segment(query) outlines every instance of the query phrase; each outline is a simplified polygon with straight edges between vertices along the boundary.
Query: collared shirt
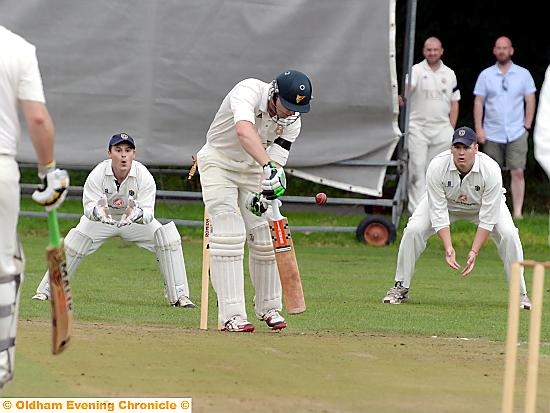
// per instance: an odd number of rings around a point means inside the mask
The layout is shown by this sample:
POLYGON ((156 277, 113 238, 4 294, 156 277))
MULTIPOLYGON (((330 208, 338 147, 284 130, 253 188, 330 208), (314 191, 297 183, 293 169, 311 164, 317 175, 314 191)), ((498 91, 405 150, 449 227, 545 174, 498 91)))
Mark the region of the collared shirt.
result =
POLYGON ((17 108, 17 100, 27 100, 45 103, 42 81, 39 70, 35 47, 24 39, 0 25, 0 136, 0 154, 5 155, 15 156, 21 131, 17 108))
POLYGON ((152 221, 154 217, 154 210, 156 194, 156 184, 153 177, 146 167, 139 162, 134 160, 127 177, 121 182, 117 182, 112 169, 112 163, 111 159, 107 159, 98 164, 89 174, 84 185, 83 198, 84 215, 88 218, 94 221, 93 210, 100 198, 106 196, 113 220, 119 220, 124 213, 128 205, 129 196, 132 196, 136 203, 143 211, 143 222, 147 223, 152 221))
POLYGON ((498 220, 500 207, 504 192, 500 167, 494 160, 484 153, 478 152, 475 156, 474 164, 470 172, 461 178, 460 173, 453 161, 452 152, 448 150, 436 156, 429 164, 426 176, 427 180, 427 190, 432 226, 436 232, 450 225, 449 213, 469 217, 473 214, 479 215, 479 227, 491 231, 498 220))
POLYGON ((270 159, 284 166, 288 158, 290 145, 296 140, 301 128, 301 122, 300 118, 295 122, 283 128, 282 133, 278 133, 277 125, 268 113, 267 107, 270 84, 256 79, 245 79, 239 83, 227 94, 213 120, 207 133, 207 144, 216 149, 232 160, 252 164, 256 164, 252 157, 243 149, 236 133, 235 124, 242 120, 251 122, 255 126, 270 159))
POLYGON ((488 140, 498 143, 507 143, 520 138, 525 131, 524 124, 524 97, 537 91, 533 78, 528 70, 512 63, 507 73, 503 75, 497 64, 483 70, 478 77, 474 89, 474 95, 484 97, 484 113, 483 124, 488 140))
POLYGON ((457 79, 454 71, 448 67, 441 61, 439 68, 434 72, 425 59, 417 64, 413 65, 411 83, 412 92, 408 99, 411 104, 410 121, 414 125, 425 126, 426 124, 433 125, 448 125, 450 121, 449 117, 452 101, 459 101, 461 97, 457 82, 457 79))

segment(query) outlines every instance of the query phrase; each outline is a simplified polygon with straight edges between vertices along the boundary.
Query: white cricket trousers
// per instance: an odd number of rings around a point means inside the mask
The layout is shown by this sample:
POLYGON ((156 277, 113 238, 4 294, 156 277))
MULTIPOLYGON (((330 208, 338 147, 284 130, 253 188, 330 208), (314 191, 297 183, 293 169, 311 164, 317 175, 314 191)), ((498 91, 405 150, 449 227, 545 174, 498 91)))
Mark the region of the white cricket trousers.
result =
POLYGON ((255 312, 258 317, 272 309, 282 310, 282 291, 271 240, 271 236, 266 216, 257 217, 245 208, 245 201, 249 192, 259 192, 262 171, 256 162, 251 163, 239 162, 230 159, 222 152, 211 147, 207 144, 197 154, 203 199, 213 227, 210 236, 210 267, 212 284, 218 296, 218 319, 222 325, 234 316, 239 316, 247 320, 245 301, 243 260, 244 256, 244 243, 248 244, 250 263, 249 268, 251 280, 255 291, 254 304, 255 312))
POLYGON ((0 155, 0 226, 2 233, 0 237, 0 276, 5 275, 13 275, 17 272, 15 263, 14 256, 18 250, 16 233, 20 206, 20 185, 19 187, 20 173, 17 163, 13 157, 4 155, 0 155))
MULTIPOLYGON (((428 197, 424 196, 407 223, 399 248, 395 281, 401 281, 404 287, 409 288, 414 273, 416 261, 425 249, 427 241, 435 233, 430 220, 428 197)), ((496 245, 498 253, 504 265, 504 271, 507 281, 509 278, 509 274, 512 263, 523 260, 523 251, 518 230, 515 226, 503 195, 498 220, 491 233, 490 237, 496 245)), ((463 219, 478 225, 479 221, 477 212, 474 214, 459 214, 449 213, 450 223, 463 219)), ((522 268, 520 280, 520 290, 522 294, 527 293, 522 268)))
POLYGON ((0 388, 13 377, 15 365, 15 343, 20 297, 21 285, 23 281, 23 263, 22 252, 19 247, 16 233, 20 206, 20 190, 19 183, 20 175, 17 163, 13 157, 0 154, 0 228, 2 232, 0 239, 0 388), (16 256, 20 256, 20 264, 16 265, 16 256))

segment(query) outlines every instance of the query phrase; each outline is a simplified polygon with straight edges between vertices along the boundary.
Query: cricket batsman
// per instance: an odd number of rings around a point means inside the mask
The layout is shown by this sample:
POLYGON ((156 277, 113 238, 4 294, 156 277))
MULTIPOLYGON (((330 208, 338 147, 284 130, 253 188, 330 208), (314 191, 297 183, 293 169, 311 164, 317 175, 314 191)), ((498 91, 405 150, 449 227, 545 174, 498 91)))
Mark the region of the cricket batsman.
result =
POLYGON ((282 291, 267 218, 261 215, 267 210, 267 200, 259 195, 260 190, 267 199, 273 200, 284 194, 286 187, 285 166, 292 145, 300 133, 301 125, 300 114, 309 112, 312 89, 310 80, 302 71, 288 70, 278 75, 275 80, 268 83, 252 78, 239 82, 224 98, 207 132, 206 143, 197 154, 204 203, 211 220, 212 229, 210 235, 210 277, 218 299, 218 320, 226 332, 252 332, 256 328, 248 321, 245 306, 243 263, 245 239, 248 243, 250 276, 255 292, 254 307, 257 318, 265 322, 270 329, 279 330, 287 326, 286 320, 279 313, 282 308, 282 291))
MULTIPOLYGON (((84 186, 83 199, 84 214, 76 227, 70 230, 64 240, 66 256, 67 274, 71 277, 84 257, 93 253, 109 238, 118 236, 156 254, 164 280, 166 296, 170 305, 177 307, 195 308, 189 297, 189 291, 180 235, 173 221, 164 225, 154 218, 154 209, 156 197, 156 185, 153 177, 144 165, 135 160, 136 150, 134 139, 126 133, 120 133, 112 136, 108 144, 109 159, 104 160, 93 169, 87 178, 84 186)), ((49 275, 47 271, 32 298, 39 300, 48 300, 50 296, 49 275)))

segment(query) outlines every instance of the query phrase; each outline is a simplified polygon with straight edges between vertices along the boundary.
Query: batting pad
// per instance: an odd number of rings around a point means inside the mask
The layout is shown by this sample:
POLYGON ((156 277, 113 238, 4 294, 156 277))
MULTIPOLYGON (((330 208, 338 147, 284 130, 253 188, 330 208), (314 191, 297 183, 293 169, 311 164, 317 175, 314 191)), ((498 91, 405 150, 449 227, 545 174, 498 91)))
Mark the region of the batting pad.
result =
POLYGON ((19 274, 6 275, 0 274, 0 389, 9 381, 12 379, 15 366, 15 344, 19 309, 21 286, 23 279, 23 269, 24 265, 21 250, 21 258, 16 257, 16 264, 19 274))
MULTIPOLYGON (((66 270, 69 278, 73 276, 81 261, 89 252, 93 242, 91 238, 85 234, 73 228, 68 233, 64 240, 64 248, 66 256, 66 270)), ((50 298, 49 271, 46 271, 36 291, 48 295, 50 298)))
POLYGON ((217 294, 218 300, 219 322, 224 323, 233 316, 238 315, 246 319, 243 266, 245 233, 244 223, 241 216, 236 213, 221 213, 211 217, 212 229, 210 236, 210 267, 212 284, 217 294))
POLYGON ((274 309, 280 311, 282 308, 282 290, 270 233, 269 226, 266 221, 263 225, 254 228, 250 231, 248 244, 249 250, 249 263, 250 277, 255 290, 254 302, 256 315, 259 317, 268 311, 274 309))
POLYGON ((163 275, 166 288, 167 297, 171 305, 175 304, 180 296, 184 295, 189 297, 189 291, 180 235, 173 220, 157 229, 154 234, 155 248, 158 261, 163 275))

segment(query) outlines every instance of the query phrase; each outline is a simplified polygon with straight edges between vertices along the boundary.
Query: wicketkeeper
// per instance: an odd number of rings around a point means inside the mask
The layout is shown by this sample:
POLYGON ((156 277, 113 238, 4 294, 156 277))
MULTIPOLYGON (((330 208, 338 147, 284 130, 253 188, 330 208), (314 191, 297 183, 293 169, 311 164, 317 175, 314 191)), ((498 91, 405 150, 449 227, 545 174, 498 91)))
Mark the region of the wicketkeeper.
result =
POLYGON ((312 89, 310 79, 303 73, 293 69, 282 73, 270 83, 251 78, 239 82, 225 97, 207 133, 207 141, 197 156, 204 202, 213 227, 210 236, 210 266, 211 280, 218 297, 218 319, 226 331, 237 332, 251 332, 256 328, 248 321, 245 308, 243 262, 245 239, 248 243, 250 276, 255 290, 254 304, 256 316, 272 329, 286 328, 286 322, 279 312, 282 308, 282 292, 267 219, 262 214, 267 210, 267 201, 257 193, 261 190, 268 199, 280 197, 286 190, 286 180, 283 167, 286 163, 291 146, 300 133, 301 123, 299 114, 309 112, 312 89))
MULTIPOLYGON (((165 294, 171 306, 192 308, 196 306, 189 300, 189 291, 180 235, 173 221, 164 225, 154 218, 154 210, 156 194, 156 185, 153 177, 144 165, 134 160, 136 155, 135 142, 126 132, 111 136, 108 146, 109 159, 102 161, 91 172, 87 178, 84 186, 83 199, 84 214, 76 227, 70 230, 64 240, 67 270, 69 277, 74 274, 83 257, 92 254, 109 238, 119 236, 125 240, 134 242, 140 247, 155 253, 164 278, 165 294)), ((50 296, 49 275, 47 271, 32 298, 39 300, 48 300, 50 296)))
POLYGON ((13 378, 15 366, 15 347, 21 287, 24 276, 24 256, 17 238, 17 226, 20 207, 20 174, 16 158, 17 146, 21 136, 21 131, 18 113, 19 108, 25 117, 30 137, 36 153, 39 166, 38 173, 43 185, 31 195, 35 201, 49 209, 55 209, 64 201, 69 181, 67 171, 57 169, 54 157, 55 132, 53 123, 46 105, 41 76, 34 46, 21 37, 0 26, 0 92, 0 226, 2 233, 0 237, 0 389, 13 378))
MULTIPOLYGON (((445 253, 445 260, 450 267, 457 270, 461 268, 457 261, 451 237, 450 224, 457 220, 467 220, 477 225, 477 230, 461 274, 466 277, 472 270, 483 245, 489 237, 495 242, 499 255, 504 265, 504 272, 508 280, 512 262, 523 261, 523 250, 518 231, 515 226, 505 200, 500 167, 492 158, 479 151, 475 132, 466 126, 455 130, 452 139, 451 149, 436 156, 430 163, 426 174, 427 192, 409 220, 404 232, 399 248, 394 286, 390 288, 383 299, 384 303, 397 304, 408 301, 410 283, 413 276, 416 262, 426 247, 427 240, 436 233, 441 240, 445 253)), ((520 303, 522 308, 529 310, 532 304, 528 298, 522 269, 520 291, 520 303)))

